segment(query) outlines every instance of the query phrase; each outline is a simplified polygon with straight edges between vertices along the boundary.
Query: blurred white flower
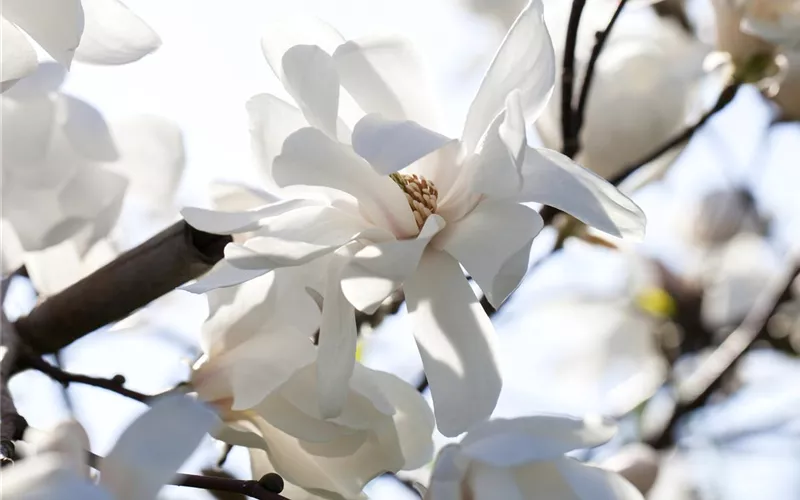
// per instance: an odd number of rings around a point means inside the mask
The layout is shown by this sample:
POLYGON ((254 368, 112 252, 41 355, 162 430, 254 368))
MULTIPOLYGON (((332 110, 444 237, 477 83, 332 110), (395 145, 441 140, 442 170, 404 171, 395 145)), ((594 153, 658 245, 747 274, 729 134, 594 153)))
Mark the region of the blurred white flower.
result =
POLYGON ((753 34, 777 45, 792 48, 800 48, 800 1, 796 0, 739 0, 743 5, 743 14, 742 27, 743 31, 753 34))
POLYGON ((764 223, 759 216, 752 194, 745 190, 733 188, 724 188, 706 193, 690 210, 691 214, 681 219, 680 223, 686 225, 683 229, 691 243, 704 247, 710 247, 727 243, 732 238, 741 232, 761 232, 764 223))
MULTIPOLYGON (((648 155, 685 128, 692 112, 696 110, 699 83, 705 74, 702 63, 709 50, 671 21, 660 19, 651 12, 625 11, 615 26, 596 65, 580 138, 582 149, 577 158, 581 164, 608 179, 614 178, 625 168, 648 155)), ((606 28, 611 11, 608 4, 590 2, 586 7, 580 26, 576 58, 577 90, 581 87, 597 31, 606 28)), ((560 85, 556 85, 554 95, 540 119, 536 123, 537 130, 547 148, 560 148, 563 142, 561 130, 560 85)), ((548 27, 554 34, 559 60, 563 57, 565 33, 571 2, 549 2, 547 12, 548 27)), ((677 149, 657 160, 651 170, 664 170, 678 153, 677 149)))
POLYGON ((262 98, 260 124, 283 123, 283 127, 301 128, 306 120, 315 127, 282 130, 258 148, 263 157, 274 158, 269 175, 288 198, 247 213, 226 213, 186 208, 183 215, 194 227, 214 233, 237 233, 256 230, 256 236, 226 249, 226 266, 207 277, 217 286, 234 283, 274 269, 327 260, 326 280, 310 286, 324 298, 320 334, 319 388, 322 415, 334 417, 341 411, 346 383, 352 372, 356 342, 354 308, 370 313, 402 285, 434 400, 438 427, 444 435, 455 436, 492 413, 502 384, 493 350, 494 330, 460 268, 461 262, 496 307, 515 289, 526 270, 530 245, 543 224, 536 211, 519 203, 535 201, 557 207, 602 230, 618 236, 643 236, 644 216, 640 209, 612 186, 555 151, 527 147, 524 123, 536 118, 551 94, 555 72, 553 48, 542 18, 541 1, 531 1, 514 24, 489 69, 468 114, 461 140, 449 139, 417 123, 430 123, 433 106, 417 88, 406 46, 387 40, 350 41, 339 45, 331 56, 319 46, 297 45, 282 53, 265 41, 266 56, 304 113, 305 121, 292 106, 267 95, 262 98), (338 115, 352 111, 340 102, 340 83, 363 110, 351 133, 338 115), (288 135, 278 156, 275 152, 275 137, 288 135), (352 147, 342 141, 352 138, 352 147))
MULTIPOLYGON (((182 135, 175 125, 157 117, 141 116, 108 124, 96 109, 85 102, 59 91, 66 72, 56 64, 42 64, 38 71, 1 96, 2 110, 2 217, 4 221, 4 249, 16 250, 15 264, 25 263, 39 293, 49 295, 70 284, 108 260, 116 251, 105 241, 117 224, 127 190, 131 185, 133 197, 146 207, 150 216, 176 218, 177 210, 170 207, 175 188, 184 166, 182 135)), ((13 264, 4 260, 4 267, 13 264)))
POLYGON ((2 37, 2 65, 0 69, 0 80, 4 91, 21 78, 34 72, 38 63, 37 51, 30 42, 28 36, 65 68, 69 68, 73 59, 100 64, 123 64, 137 60, 159 47, 161 40, 145 23, 118 0, 4 0, 0 22, 2 37))
POLYGON ((600 420, 545 415, 510 419, 498 419, 485 422, 467 433, 460 443, 447 445, 440 451, 424 500, 485 500, 501 498, 512 500, 533 498, 562 499, 642 499, 640 492, 624 478, 613 472, 582 463, 564 455, 571 450, 596 446, 609 440, 615 432, 614 426, 600 420))
POLYGON ((100 479, 98 484, 91 482, 87 465, 89 441, 83 428, 75 421, 63 423, 34 445, 37 454, 21 460, 3 471, 3 499, 16 500, 155 500, 157 493, 173 476, 198 445, 207 432, 219 421, 209 409, 188 397, 170 396, 156 401, 151 409, 138 418, 124 431, 111 451, 99 464, 100 479))

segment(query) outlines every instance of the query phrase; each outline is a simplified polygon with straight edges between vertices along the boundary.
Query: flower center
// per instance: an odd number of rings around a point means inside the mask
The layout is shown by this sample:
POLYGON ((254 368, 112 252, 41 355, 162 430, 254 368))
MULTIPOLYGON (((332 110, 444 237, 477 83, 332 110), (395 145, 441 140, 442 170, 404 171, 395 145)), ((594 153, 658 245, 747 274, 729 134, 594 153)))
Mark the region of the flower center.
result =
POLYGON ((418 226, 421 229, 429 216, 436 212, 438 196, 438 191, 433 183, 422 177, 415 174, 407 174, 393 173, 389 177, 403 190, 418 226))

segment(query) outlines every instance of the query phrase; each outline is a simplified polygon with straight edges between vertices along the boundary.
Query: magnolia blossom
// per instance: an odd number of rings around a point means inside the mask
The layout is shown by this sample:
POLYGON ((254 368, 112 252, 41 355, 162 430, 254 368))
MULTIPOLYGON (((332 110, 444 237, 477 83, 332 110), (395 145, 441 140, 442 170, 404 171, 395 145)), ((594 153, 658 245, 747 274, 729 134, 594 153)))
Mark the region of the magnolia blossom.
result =
POLYGON ((537 498, 560 499, 642 499, 640 492, 624 478, 613 472, 579 462, 563 455, 572 450, 596 446, 609 440, 615 432, 614 427, 599 419, 580 419, 571 417, 542 415, 512 419, 497 419, 486 422, 473 429, 457 444, 449 444, 439 452, 424 500, 486 500, 500 498, 514 500, 537 498))
MULTIPOLYGON (((298 129, 287 136, 268 173, 287 198, 256 210, 236 214, 186 208, 183 215, 196 228, 215 233, 256 232, 254 237, 226 248, 226 265, 208 278, 215 285, 235 283, 273 269, 326 261, 324 279, 310 285, 324 300, 321 317, 318 366, 321 414, 331 418, 341 413, 347 381, 353 370, 356 341, 354 309, 372 313, 389 295, 402 286, 434 400, 438 428, 446 435, 455 436, 493 412, 502 384, 494 351, 494 330, 460 268, 464 266, 492 304, 498 307, 518 284, 526 270, 530 245, 543 224, 537 212, 520 202, 539 202, 559 208, 612 235, 642 237, 645 217, 639 208, 612 186, 555 151, 527 146, 524 123, 535 119, 552 92, 556 58, 542 16, 541 1, 531 1, 515 22, 493 61, 470 108, 461 139, 449 139, 411 119, 430 124, 433 104, 425 101, 404 44, 385 40, 349 41, 336 46, 331 55, 317 45, 294 45, 280 57, 266 49, 267 58, 299 105, 303 117, 290 105, 272 99, 262 123, 292 123, 298 129), (339 115, 341 85, 363 111, 351 131, 339 115)), ((265 140, 260 151, 275 151, 265 140)))
POLYGON ((73 59, 100 64, 122 64, 132 62, 155 50, 161 43, 157 34, 118 0, 42 0, 34 2, 29 0, 4 0, 0 22, 2 37, 2 66, 0 70, 0 81, 4 90, 13 85, 15 81, 32 73, 37 68, 38 58, 35 48, 26 37, 26 33, 53 58, 64 67, 69 68, 73 59))
POLYGON ((210 315, 203 328, 204 358, 193 371, 192 384, 200 397, 216 406, 228 425, 217 432, 217 437, 231 443, 250 447, 254 478, 275 470, 293 485, 328 498, 356 498, 367 482, 382 472, 417 468, 425 464, 432 456, 433 417, 428 405, 415 389, 395 376, 356 365, 352 376, 345 386, 345 403, 338 417, 328 418, 319 412, 316 350, 308 338, 319 323, 319 308, 313 300, 294 286, 299 280, 294 276, 283 276, 300 269, 285 269, 249 281, 239 286, 214 290, 208 293, 210 315), (287 310, 279 307, 279 303, 295 304, 287 310))
POLYGON ((90 441, 81 425, 74 421, 63 423, 34 445, 36 454, 19 461, 3 471, 3 497, 12 500, 80 499, 85 500, 155 500, 158 492, 173 476, 217 421, 213 413, 192 399, 182 396, 173 396, 159 399, 150 410, 138 418, 124 431, 111 451, 99 464, 100 479, 97 485, 90 478, 86 464, 90 441))
POLYGON ((800 1, 796 0, 738 0, 743 6, 743 14, 742 29, 772 43, 787 47, 800 48, 800 1))
POLYGON ((293 485, 328 498, 357 498, 366 483, 383 472, 422 467, 432 456, 433 415, 427 403, 415 389, 395 376, 356 365, 352 376, 345 386, 345 403, 339 415, 331 419, 319 411, 316 351, 302 325, 314 322, 291 322, 281 316, 279 308, 269 308, 270 316, 247 306, 255 302, 289 298, 270 274, 236 287, 212 291, 209 295, 211 314, 204 328, 205 358, 193 372, 192 383, 199 396, 217 407, 228 425, 217 432, 217 437, 230 443, 250 447, 255 478, 274 470, 293 485))
POLYGON ((169 211, 175 218, 177 210, 168 208, 184 166, 183 145, 180 130, 172 123, 154 116, 140 116, 108 123, 89 103, 58 91, 66 72, 56 64, 42 64, 36 73, 2 95, 2 217, 4 225, 3 254, 3 271, 25 264, 40 293, 50 294, 70 284, 114 254, 113 248, 101 244, 116 226, 126 192, 130 193, 154 215, 169 211))
MULTIPOLYGON (((645 157, 685 128, 691 114, 696 108, 698 87, 705 74, 702 63, 709 50, 673 22, 634 11, 625 12, 614 28, 597 63, 580 138, 582 148, 577 159, 581 164, 608 179, 614 178, 625 168, 645 157)), ((608 5, 589 2, 581 20, 576 58, 579 89, 595 40, 594 34, 608 23, 608 5)), ((558 148, 562 145, 560 97, 560 85, 556 85, 554 95, 535 127, 547 148, 558 148)), ((557 53, 563 54, 566 28, 571 2, 552 2, 552 9, 548 10, 547 21, 557 43, 557 53)), ((661 157, 652 169, 658 171, 668 166, 680 150, 661 157)))

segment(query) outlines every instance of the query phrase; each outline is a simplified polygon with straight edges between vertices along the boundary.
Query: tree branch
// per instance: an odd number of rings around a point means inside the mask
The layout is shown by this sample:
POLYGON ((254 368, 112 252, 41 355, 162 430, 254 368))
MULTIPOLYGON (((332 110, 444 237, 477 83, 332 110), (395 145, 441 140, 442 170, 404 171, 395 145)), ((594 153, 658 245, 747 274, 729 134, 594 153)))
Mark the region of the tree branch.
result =
POLYGON ((8 386, 11 371, 16 361, 19 345, 19 338, 15 327, 7 318, 3 307, 8 285, 16 272, 1 281, 0 288, 0 334, 2 334, 0 341, 4 350, 0 364, 0 464, 5 465, 13 462, 16 458, 14 441, 21 439, 23 434, 27 427, 27 421, 18 412, 8 386))
MULTIPOLYGON (((17 320, 15 324, 21 340, 35 351, 44 354, 53 353, 97 329, 121 319, 186 282, 203 274, 222 258, 225 245, 231 241, 231 237, 209 234, 192 228, 182 220, 142 244, 123 254, 107 265, 36 306, 28 315, 17 320)), ((10 374, 26 368, 18 362, 10 374)))
POLYGON ((618 185, 641 167, 655 160, 673 148, 691 139, 696 132, 711 118, 717 113, 723 109, 733 100, 741 85, 737 80, 729 85, 723 90, 714 106, 708 111, 694 124, 645 157, 632 163, 623 169, 618 175, 608 180, 613 184, 618 185))
POLYGON ((661 431, 646 441, 655 448, 662 449, 671 444, 673 431, 682 417, 705 404, 719 386, 722 379, 742 357, 767 328, 768 321, 775 313, 779 306, 791 296, 792 284, 800 273, 800 259, 792 252, 786 265, 786 271, 775 277, 762 292, 741 324, 716 348, 687 380, 677 388, 675 409, 661 431))
POLYGON ((562 135, 563 142, 562 147, 562 152, 571 158, 577 153, 579 146, 574 121, 574 115, 572 106, 575 78, 575 55, 580 22, 585 5, 587 0, 573 0, 567 29, 563 64, 561 76, 561 113, 562 135))

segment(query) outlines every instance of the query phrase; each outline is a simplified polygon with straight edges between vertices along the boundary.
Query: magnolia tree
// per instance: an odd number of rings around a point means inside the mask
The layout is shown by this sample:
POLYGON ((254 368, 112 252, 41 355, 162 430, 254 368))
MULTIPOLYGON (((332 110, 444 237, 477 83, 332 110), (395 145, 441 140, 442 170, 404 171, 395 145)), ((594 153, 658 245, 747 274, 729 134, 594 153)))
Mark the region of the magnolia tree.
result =
MULTIPOLYGON (((552 499, 739 498, 707 487, 685 467, 687 435, 713 440, 717 415, 737 415, 737 398, 763 381, 751 368, 755 354, 767 352, 789 368, 771 387, 797 386, 800 369, 787 355, 800 351, 797 204, 783 181, 786 202, 763 202, 763 187, 746 180, 780 152, 772 133, 790 134, 800 114, 800 3, 795 0, 592 0, 468 1, 447 11, 482 16, 500 44, 477 55, 484 73, 471 101, 455 101, 429 84, 430 65, 414 40, 384 33, 352 38, 313 14, 289 17, 277 9, 260 22, 262 65, 281 84, 238 103, 247 114, 256 176, 243 180, 212 171, 211 204, 185 202, 177 195, 182 176, 192 185, 193 138, 169 117, 151 113, 111 120, 64 88, 81 64, 145 66, 163 42, 144 20, 117 0, 4 0, 2 7, 2 419, 3 492, 10 499, 154 499, 204 490, 220 498, 299 499, 418 498, 429 500, 552 499), (84 337, 124 343, 133 331, 167 329, 171 319, 186 326, 191 361, 177 383, 161 380, 162 391, 137 391, 136 376, 155 369, 157 348, 129 352, 137 369, 105 376, 64 369, 64 355, 79 347, 90 357, 102 356, 84 337), (102 447, 86 419, 112 419, 112 405, 89 397, 77 412, 72 387, 90 386, 128 399, 143 407, 102 447), (727 143, 710 148, 712 127, 742 105, 737 120, 755 122, 746 133, 763 137, 749 154, 727 143), (670 197, 697 184, 683 165, 716 164, 723 185, 670 205, 670 197), (30 409, 55 404, 31 372, 60 384, 69 413, 53 422, 30 409), (215 461, 196 458, 209 446, 220 451, 215 461), (207 318, 186 303, 187 299, 207 305, 207 318), (452 134, 453 114, 465 117, 452 134), (229 455, 243 466, 226 470, 229 455)), ((788 393, 752 418, 773 426, 796 424, 797 392, 788 393)), ((172 43, 191 66, 194 15, 184 15, 172 43)), ((209 0, 221 21, 243 32, 248 24, 209 0)), ((795 498, 800 490, 792 484, 769 498, 795 498)), ((171 80, 184 70, 173 65, 158 79, 171 80)), ((770 482, 784 485, 797 476, 785 471, 770 482)))

